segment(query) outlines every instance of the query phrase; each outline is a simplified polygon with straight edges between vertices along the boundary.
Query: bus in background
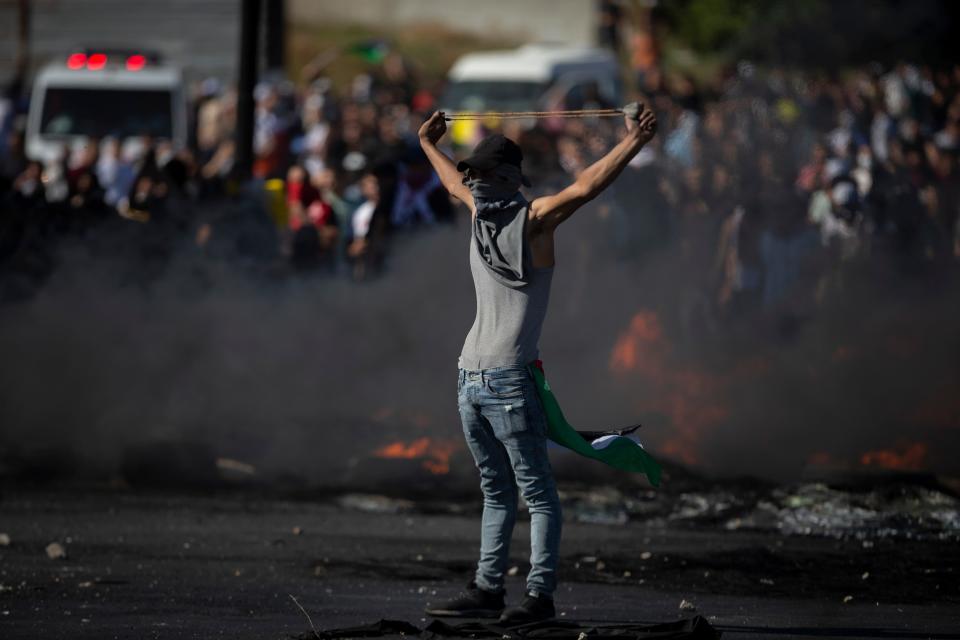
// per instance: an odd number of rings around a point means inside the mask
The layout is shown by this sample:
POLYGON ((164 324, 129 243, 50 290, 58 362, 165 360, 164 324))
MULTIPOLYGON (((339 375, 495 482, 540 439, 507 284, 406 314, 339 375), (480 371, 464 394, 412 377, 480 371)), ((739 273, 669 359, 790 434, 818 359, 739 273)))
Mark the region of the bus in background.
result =
POLYGON ((93 49, 77 50, 45 66, 34 78, 26 131, 26 153, 28 157, 46 164, 54 162, 77 143, 111 137, 119 141, 146 136, 171 142, 175 149, 185 148, 187 143, 187 118, 185 89, 181 69, 165 64, 157 54, 133 50, 93 49))

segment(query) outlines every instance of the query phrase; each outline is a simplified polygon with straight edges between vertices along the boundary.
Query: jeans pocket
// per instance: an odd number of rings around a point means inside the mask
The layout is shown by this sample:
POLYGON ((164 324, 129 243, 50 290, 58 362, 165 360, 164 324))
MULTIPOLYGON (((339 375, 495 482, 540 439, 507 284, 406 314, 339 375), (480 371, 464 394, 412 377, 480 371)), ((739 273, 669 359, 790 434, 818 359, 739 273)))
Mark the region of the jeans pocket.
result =
POLYGON ((522 434, 529 434, 536 433, 536 427, 529 422, 525 398, 522 394, 510 399, 499 399, 494 403, 485 406, 484 415, 488 420, 497 438, 503 441, 514 440, 522 434))
POLYGON ((511 375, 487 377, 485 380, 485 386, 486 390, 492 397, 501 399, 522 398, 524 393, 524 386, 527 382, 526 377, 520 374, 515 374, 511 373, 511 375))

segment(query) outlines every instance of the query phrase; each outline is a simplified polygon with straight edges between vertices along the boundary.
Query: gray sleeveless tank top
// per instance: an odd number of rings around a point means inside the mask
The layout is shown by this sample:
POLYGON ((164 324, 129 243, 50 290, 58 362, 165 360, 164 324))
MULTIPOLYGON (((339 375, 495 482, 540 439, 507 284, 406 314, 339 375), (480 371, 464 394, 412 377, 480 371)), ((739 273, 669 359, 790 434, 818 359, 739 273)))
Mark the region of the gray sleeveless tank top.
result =
POLYGON ((538 343, 547 309, 554 267, 525 269, 525 285, 518 288, 506 286, 493 277, 480 255, 475 240, 470 237, 470 266, 476 293, 477 311, 474 323, 467 336, 459 360, 459 367, 468 370, 478 370, 511 365, 525 365, 539 358, 538 343))

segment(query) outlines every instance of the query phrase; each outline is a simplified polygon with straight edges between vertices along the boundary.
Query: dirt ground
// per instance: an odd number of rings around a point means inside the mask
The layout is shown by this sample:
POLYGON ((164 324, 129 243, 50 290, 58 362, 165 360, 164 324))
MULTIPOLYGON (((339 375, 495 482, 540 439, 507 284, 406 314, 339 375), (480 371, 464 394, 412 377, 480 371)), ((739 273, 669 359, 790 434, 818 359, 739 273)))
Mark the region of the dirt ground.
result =
MULTIPOLYGON (((289 596, 295 596, 319 630, 393 618, 424 626, 423 607, 428 601, 454 595, 469 579, 478 545, 478 515, 468 507, 463 514, 433 512, 335 496, 307 499, 246 492, 196 494, 131 491, 5 488, 0 501, 0 638, 287 638, 309 632, 308 621, 289 596), (51 559, 53 542, 60 543, 66 557, 51 559)), ((561 585, 555 599, 561 616, 568 620, 660 622, 701 614, 727 638, 960 638, 959 548, 955 542, 880 539, 874 542, 646 523, 592 524, 571 521, 564 524, 561 585), (682 599, 693 603, 695 610, 679 611, 682 599)), ((528 544, 527 523, 519 524, 512 552, 515 567, 508 583, 508 600, 520 598, 528 544)))

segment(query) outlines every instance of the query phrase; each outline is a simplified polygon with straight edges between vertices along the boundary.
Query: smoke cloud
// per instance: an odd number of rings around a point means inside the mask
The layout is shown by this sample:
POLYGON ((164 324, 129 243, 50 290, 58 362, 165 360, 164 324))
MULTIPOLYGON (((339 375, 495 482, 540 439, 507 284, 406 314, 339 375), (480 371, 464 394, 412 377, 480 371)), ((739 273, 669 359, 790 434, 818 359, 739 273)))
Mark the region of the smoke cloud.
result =
MULTIPOLYGON (((0 448, 22 453, 57 445, 77 453, 84 468, 109 476, 117 472, 125 449, 161 441, 207 442, 215 454, 253 464, 264 478, 294 476, 312 483, 336 483, 357 470, 375 468, 373 452, 392 442, 422 438, 461 441, 455 393, 457 356, 475 309, 467 260, 468 232, 462 223, 395 239, 386 275, 371 282, 353 283, 343 278, 251 275, 247 268, 178 251, 158 279, 145 286, 122 284, 123 261, 94 259, 77 243, 61 251, 60 266, 43 288, 28 300, 6 305, 0 312, 0 448)), ((903 276, 891 267, 884 275, 851 273, 842 292, 785 327, 777 314, 758 311, 722 322, 698 311, 698 278, 670 247, 629 258, 613 256, 611 221, 590 206, 558 230, 558 267, 540 350, 548 376, 572 424, 588 429, 644 422, 641 438, 654 452, 714 474, 796 478, 812 465, 886 465, 956 474, 960 426, 960 337, 955 283, 903 276)), ((455 456, 454 465, 470 465, 466 455, 455 456)))

